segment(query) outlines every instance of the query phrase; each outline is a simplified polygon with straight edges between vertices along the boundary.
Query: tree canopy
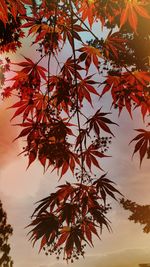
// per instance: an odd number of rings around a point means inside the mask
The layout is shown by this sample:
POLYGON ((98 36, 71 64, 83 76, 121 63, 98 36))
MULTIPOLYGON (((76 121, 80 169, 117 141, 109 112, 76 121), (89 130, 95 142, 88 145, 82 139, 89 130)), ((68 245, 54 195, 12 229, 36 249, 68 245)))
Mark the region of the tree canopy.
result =
POLYGON ((0 202, 0 266, 3 267, 11 267, 13 266, 13 262, 10 256, 9 255, 10 249, 10 245, 8 243, 9 237, 12 235, 13 231, 13 230, 10 224, 7 224, 7 215, 3 208, 1 201, 0 202))
POLYGON ((43 0, 39 1, 33 0, 1 0, 0 7, 0 54, 8 53, 1 63, 2 91, 2 99, 13 97, 15 102, 10 108, 15 110, 12 120, 17 120, 17 126, 22 129, 16 139, 21 138, 26 141, 21 153, 28 157, 28 167, 37 160, 41 163, 45 171, 55 171, 59 178, 67 183, 59 185, 56 191, 38 202, 38 205, 32 216, 30 238, 33 244, 40 239, 40 250, 45 250, 46 255, 55 253, 58 259, 62 254, 64 259, 72 262, 85 254, 85 245, 93 246, 93 235, 99 238, 104 227, 111 230, 107 214, 111 208, 107 201, 108 197, 116 199, 122 196, 113 182, 102 168, 102 161, 110 157, 107 153, 114 135, 111 127, 119 125, 111 119, 111 113, 102 108, 103 94, 111 95, 112 108, 117 109, 119 116, 124 109, 132 119, 135 109, 139 109, 145 123, 145 129, 136 129, 137 136, 130 142, 135 144, 133 155, 139 152, 140 166, 144 158, 150 158, 150 134, 148 118, 150 111, 150 74, 149 70, 150 60, 149 48, 150 44, 150 2, 145 0, 112 0, 108 1, 94 0, 43 0), (10 53, 17 53, 17 49, 21 47, 23 40, 26 36, 30 36, 32 47, 39 52, 39 58, 35 61, 24 55, 22 62, 11 62, 9 58, 10 53), (16 73, 9 81, 9 86, 5 80, 5 75, 12 70, 16 73), (100 103, 97 111, 94 104, 97 99, 100 103), (90 115, 87 111, 88 106, 94 108, 90 115), (69 52, 69 57, 65 58, 65 46, 69 52), (99 29, 95 33, 94 24, 99 29), (15 65, 17 70, 12 69, 15 65))
POLYGON ((132 214, 129 216, 129 220, 134 221, 136 223, 141 223, 139 224, 144 225, 143 230, 144 233, 149 233, 150 231, 150 205, 140 205, 130 200, 121 199, 121 203, 123 206, 125 210, 129 210, 132 214))

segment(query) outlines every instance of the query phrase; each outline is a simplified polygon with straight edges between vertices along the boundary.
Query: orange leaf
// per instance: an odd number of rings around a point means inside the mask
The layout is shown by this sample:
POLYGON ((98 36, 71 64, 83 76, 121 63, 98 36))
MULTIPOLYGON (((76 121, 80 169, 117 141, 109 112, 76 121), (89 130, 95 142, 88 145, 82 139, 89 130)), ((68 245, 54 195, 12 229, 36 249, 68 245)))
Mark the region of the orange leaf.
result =
POLYGON ((136 5, 134 6, 136 11, 139 15, 144 17, 148 19, 150 19, 150 15, 148 13, 146 9, 145 9, 140 5, 136 5))
POLYGON ((136 32, 138 22, 136 13, 133 8, 130 2, 129 14, 128 15, 128 20, 130 25, 132 29, 136 32))
POLYGON ((47 242, 47 239, 45 234, 42 238, 40 247, 39 252, 40 252, 43 247, 44 247, 47 242))
POLYGON ((146 6, 140 2, 139 2, 136 0, 129 1, 127 0, 126 6, 122 11, 122 13, 120 19, 120 27, 122 27, 128 20, 129 24, 135 33, 137 30, 138 18, 138 14, 139 15, 145 18, 150 19, 150 16, 147 11, 143 6, 146 6))
POLYGON ((126 7, 122 12, 120 19, 120 27, 121 27, 126 23, 128 14, 129 6, 127 5, 126 7))

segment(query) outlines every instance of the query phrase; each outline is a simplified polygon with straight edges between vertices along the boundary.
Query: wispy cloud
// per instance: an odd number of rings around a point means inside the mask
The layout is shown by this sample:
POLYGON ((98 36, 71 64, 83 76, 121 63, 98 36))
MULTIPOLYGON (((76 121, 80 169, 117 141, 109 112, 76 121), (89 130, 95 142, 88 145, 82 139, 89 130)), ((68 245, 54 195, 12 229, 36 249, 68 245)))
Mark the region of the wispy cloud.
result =
MULTIPOLYGON (((101 255, 99 254, 94 254, 86 258, 85 261, 76 262, 72 267, 82 267, 80 266, 93 267, 138 267, 139 265, 139 263, 146 263, 150 262, 150 250, 148 249, 128 249, 119 251, 119 250, 114 252, 101 255)), ((59 265, 55 265, 55 267, 59 267, 59 265)))

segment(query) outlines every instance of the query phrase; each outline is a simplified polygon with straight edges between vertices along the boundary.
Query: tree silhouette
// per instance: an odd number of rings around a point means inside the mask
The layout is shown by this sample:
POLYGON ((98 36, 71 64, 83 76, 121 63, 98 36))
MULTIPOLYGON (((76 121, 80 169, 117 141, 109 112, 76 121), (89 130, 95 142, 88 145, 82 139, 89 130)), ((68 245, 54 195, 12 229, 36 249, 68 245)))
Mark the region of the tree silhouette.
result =
POLYGON ((146 264, 142 263, 144 264, 139 264, 139 267, 149 267, 150 265, 149 263, 144 263, 146 264))
MULTIPOLYGON (((45 250, 46 255, 54 253, 59 257, 63 254, 63 258, 72 262, 80 256, 84 256, 86 244, 93 246, 93 236, 100 238, 103 227, 111 229, 106 214, 111 208, 108 203, 108 197, 115 199, 121 194, 115 187, 113 181, 109 179, 102 169, 102 160, 108 159, 107 151, 114 136, 111 126, 117 127, 117 123, 110 119, 111 113, 101 109, 103 94, 110 93, 112 100, 112 107, 118 110, 119 116, 125 108, 132 119, 135 108, 139 109, 145 122, 150 110, 150 93, 149 86, 150 82, 149 63, 149 33, 150 5, 148 0, 113 0, 109 1, 93 0, 44 0, 40 1, 24 0, 2 0, 0 4, 1 10, 0 16, 1 28, 0 38, 1 42, 1 52, 16 52, 21 45, 21 40, 25 35, 25 31, 31 38, 32 45, 39 53, 39 58, 36 62, 25 56, 22 62, 9 62, 8 57, 5 62, 1 62, 4 72, 14 66, 18 66, 14 77, 10 79, 11 85, 3 87, 2 98, 16 96, 16 102, 10 107, 15 110, 12 120, 18 118, 21 122, 16 124, 22 128, 18 138, 23 138, 26 142, 22 152, 29 159, 28 168, 36 159, 42 164, 45 171, 50 170, 56 172, 60 179, 67 179, 66 183, 59 185, 56 191, 40 201, 32 216, 30 238, 34 243, 40 239, 40 249, 45 250), (93 30, 93 26, 97 23, 101 23, 101 31, 96 34, 93 30), (63 57, 64 47, 67 47, 69 54, 67 59, 63 57), (100 101, 99 108, 95 109, 95 101, 100 101), (94 108, 91 114, 88 106, 94 108), (88 40, 84 41, 85 33, 88 40), (142 44, 143 49, 138 50, 142 44)), ((133 154, 139 152, 141 164, 145 156, 149 158, 150 150, 150 130, 146 129, 136 129, 138 135, 130 142, 136 142, 133 154)))
POLYGON ((5 211, 4 211, 2 206, 2 202, 0 200, 0 267, 11 267, 13 266, 13 262, 10 256, 9 255, 10 249, 10 245, 8 244, 8 240, 11 235, 12 235, 13 231, 13 230, 10 224, 7 224, 7 215, 5 211))
POLYGON ((133 221, 135 223, 141 223, 139 224, 144 225, 143 230, 144 233, 149 233, 150 231, 150 205, 140 205, 130 200, 121 199, 123 200, 120 201, 122 205, 125 210, 129 210, 132 214, 129 216, 129 220, 133 221))

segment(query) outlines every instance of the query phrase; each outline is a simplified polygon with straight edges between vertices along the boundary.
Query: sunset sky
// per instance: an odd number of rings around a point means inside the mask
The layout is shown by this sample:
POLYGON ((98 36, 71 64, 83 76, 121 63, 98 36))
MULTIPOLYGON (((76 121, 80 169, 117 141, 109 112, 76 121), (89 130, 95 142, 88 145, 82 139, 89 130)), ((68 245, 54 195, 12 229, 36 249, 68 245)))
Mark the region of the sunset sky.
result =
MULTIPOLYGON (((34 203, 44 197, 48 196, 55 188, 59 184, 57 183, 58 177, 54 174, 49 173, 43 174, 43 169, 38 162, 34 163, 26 172, 27 163, 27 159, 22 156, 17 157, 17 154, 21 151, 22 143, 19 141, 12 143, 17 134, 17 129, 10 125, 11 111, 5 108, 11 104, 9 99, 5 104, 1 103, 0 114, 0 189, 1 199, 8 216, 8 222, 12 225, 14 232, 10 240, 11 248, 11 255, 14 261, 14 267, 60 267, 64 266, 75 267, 91 267, 138 267, 138 263, 143 263, 150 262, 150 235, 142 233, 142 227, 138 224, 128 221, 129 212, 124 211, 115 201, 110 200, 113 207, 112 211, 108 215, 113 230, 110 234, 105 228, 101 237, 101 241, 95 239, 94 248, 88 248, 84 259, 79 260, 73 264, 67 264, 62 261, 56 261, 55 257, 51 256, 46 257, 43 252, 38 255, 38 246, 32 247, 27 236, 28 229, 24 229, 30 222, 30 217, 34 209, 34 203)), ((133 150, 133 146, 127 146, 136 133, 132 129, 144 127, 140 113, 136 110, 132 121, 126 111, 118 119, 117 111, 113 111, 112 117, 121 127, 113 127, 113 131, 116 136, 108 153, 114 157, 106 159, 102 162, 102 167, 108 173, 108 177, 117 183, 117 188, 123 193, 125 197, 141 204, 150 204, 150 181, 149 172, 150 160, 144 159, 141 170, 139 167, 139 157, 131 158, 133 150)), ((28 40, 27 39, 21 51, 19 52, 37 61, 37 55, 28 46, 28 40)), ((111 103, 109 97, 106 95, 101 102, 94 102, 95 106, 99 107, 103 106, 103 111, 109 111, 111 103)), ((18 55, 13 55, 13 60, 18 62, 22 56, 18 55)), ((88 110, 87 106, 84 110, 88 110)))

